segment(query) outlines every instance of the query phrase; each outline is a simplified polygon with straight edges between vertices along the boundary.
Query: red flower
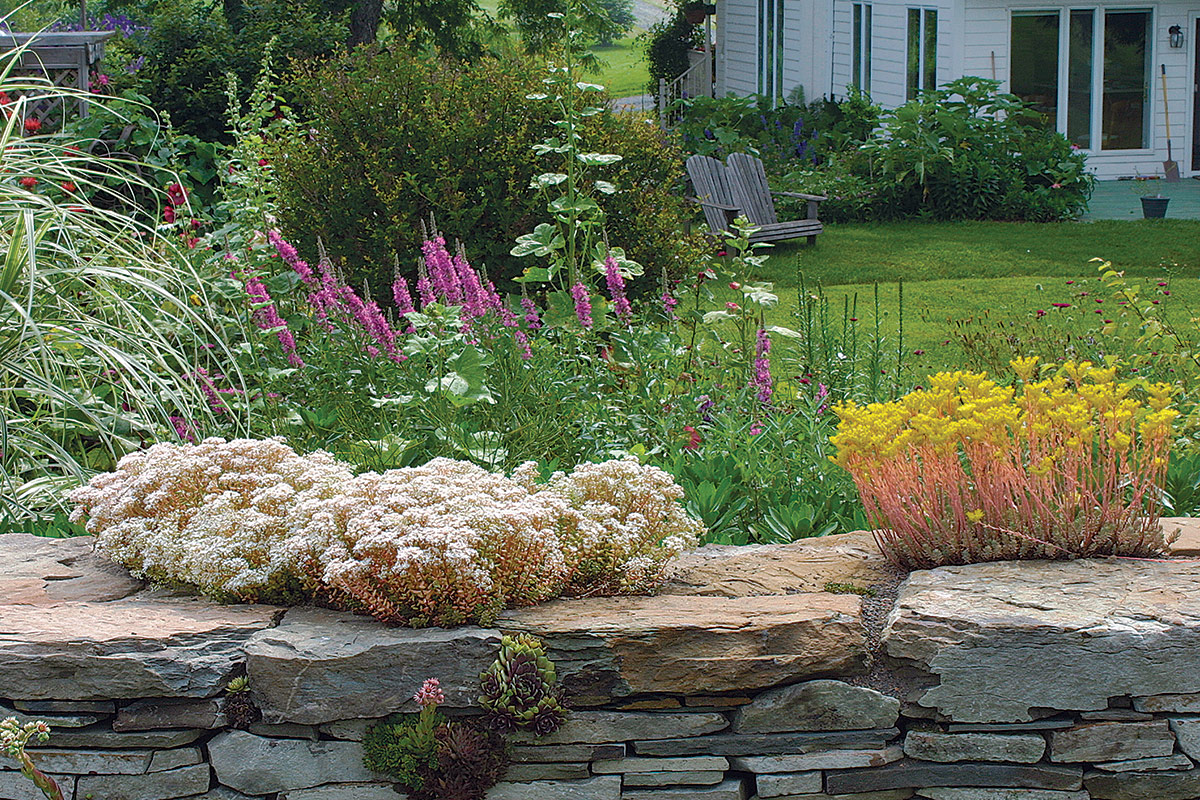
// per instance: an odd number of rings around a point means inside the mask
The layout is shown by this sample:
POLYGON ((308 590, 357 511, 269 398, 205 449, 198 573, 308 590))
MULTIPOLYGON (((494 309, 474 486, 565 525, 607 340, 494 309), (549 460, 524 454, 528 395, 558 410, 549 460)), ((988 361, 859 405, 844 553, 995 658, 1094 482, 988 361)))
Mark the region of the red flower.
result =
POLYGON ((168 202, 173 206, 179 206, 185 204, 187 200, 187 191, 182 185, 176 182, 168 186, 166 190, 168 197, 168 202))
POLYGON ((41 121, 33 117, 29 117, 24 122, 24 128, 27 133, 36 133, 41 130, 42 125, 41 121))
POLYGON ((176 218, 175 215, 174 208, 168 205, 164 210, 164 222, 168 224, 173 224, 176 218))
POLYGON ((0 105, 9 105, 12 101, 8 94, 4 91, 0 91, 0 105))
POLYGON ((1067 303, 1052 303, 1051 305, 1057 308, 1069 308, 1071 304, 1067 303))
POLYGON ((258 165, 261 167, 265 167, 268 166, 269 162, 268 160, 264 158, 260 158, 258 161, 258 165))
POLYGON ((689 435, 689 442, 683 446, 683 449, 693 450, 699 448, 702 438, 698 432, 691 426, 684 426, 682 430, 689 435))
POLYGON ((26 176, 19 179, 19 184, 23 187, 27 189, 31 189, 37 184, 37 180, 30 176, 26 176))
POLYGON ((73 193, 77 191, 77 186, 73 182, 69 181, 65 181, 59 185, 63 190, 68 193, 73 193))

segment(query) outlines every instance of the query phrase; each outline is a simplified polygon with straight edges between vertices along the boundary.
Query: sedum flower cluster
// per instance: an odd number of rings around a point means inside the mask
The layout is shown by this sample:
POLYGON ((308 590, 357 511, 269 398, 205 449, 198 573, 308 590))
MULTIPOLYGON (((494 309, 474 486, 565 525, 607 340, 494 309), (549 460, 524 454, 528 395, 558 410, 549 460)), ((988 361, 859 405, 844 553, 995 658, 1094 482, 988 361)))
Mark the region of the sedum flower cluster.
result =
POLYGON ((506 607, 536 604, 564 593, 636 592, 652 590, 661 579, 667 560, 695 543, 703 529, 677 504, 682 492, 668 474, 631 459, 584 465, 538 484, 536 465, 524 464, 511 479, 469 463, 440 458, 422 466, 356 475, 324 451, 300 456, 278 439, 228 441, 213 437, 197 445, 160 444, 122 459, 114 472, 102 474, 72 493, 74 522, 84 522, 102 552, 140 576, 159 581, 186 584, 223 599, 291 603, 315 597, 389 621, 417 626, 489 622, 506 607))
POLYGON ((1115 382, 1115 369, 1067 362, 1049 379, 1035 380, 1036 358, 1013 361, 1022 388, 998 385, 983 373, 958 372, 933 375, 929 386, 890 403, 838 406, 837 462, 853 475, 882 550, 899 565, 912 568, 1018 558, 1068 558, 1101 555, 1151 556, 1163 552, 1166 542, 1158 524, 1160 487, 1165 476, 1175 410, 1170 407, 1172 388, 1166 384, 1144 385, 1144 400, 1138 400, 1138 384, 1115 382))

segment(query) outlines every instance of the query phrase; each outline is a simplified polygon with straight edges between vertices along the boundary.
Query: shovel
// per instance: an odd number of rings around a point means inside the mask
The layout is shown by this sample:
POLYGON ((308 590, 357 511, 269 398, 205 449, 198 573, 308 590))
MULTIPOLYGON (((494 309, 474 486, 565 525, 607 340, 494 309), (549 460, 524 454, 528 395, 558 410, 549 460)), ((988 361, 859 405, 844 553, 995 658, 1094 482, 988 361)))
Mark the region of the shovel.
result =
POLYGON ((1180 174, 1178 164, 1173 160, 1172 145, 1167 99, 1167 84, 1165 70, 1165 64, 1160 64, 1161 77, 1164 107, 1164 117, 1166 125, 1166 130, 1168 149, 1168 158, 1163 164, 1165 181, 1170 182, 1180 182, 1180 174))

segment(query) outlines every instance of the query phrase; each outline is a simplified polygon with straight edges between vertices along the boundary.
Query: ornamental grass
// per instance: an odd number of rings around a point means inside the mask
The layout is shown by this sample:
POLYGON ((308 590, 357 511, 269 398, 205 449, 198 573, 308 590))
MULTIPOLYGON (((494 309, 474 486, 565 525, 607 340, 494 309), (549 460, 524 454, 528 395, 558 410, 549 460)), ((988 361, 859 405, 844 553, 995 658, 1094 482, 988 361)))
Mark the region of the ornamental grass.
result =
POLYGON ((1165 476, 1175 410, 1170 407, 1172 388, 1169 384, 1116 383, 1115 368, 1098 368, 1089 363, 1067 363, 1047 379, 1035 380, 1036 358, 1013 361, 1021 386, 1000 386, 984 373, 956 372, 933 375, 928 389, 919 389, 895 401, 861 406, 849 403, 835 409, 840 419, 835 460, 852 474, 881 550, 897 565, 911 569, 1009 559, 1054 559, 1113 555, 1147 557, 1162 554, 1168 542, 1160 528, 1160 487, 1165 476))

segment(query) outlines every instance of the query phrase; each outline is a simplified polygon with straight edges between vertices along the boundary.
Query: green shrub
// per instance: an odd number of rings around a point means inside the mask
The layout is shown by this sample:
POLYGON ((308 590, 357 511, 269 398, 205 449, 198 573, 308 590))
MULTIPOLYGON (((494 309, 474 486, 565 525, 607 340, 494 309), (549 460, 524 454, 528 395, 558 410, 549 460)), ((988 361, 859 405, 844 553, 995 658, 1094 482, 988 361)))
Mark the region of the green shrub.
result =
MULTIPOLYGON (((483 59, 470 66, 361 48, 327 65, 307 64, 293 84, 297 96, 304 97, 314 136, 276 159, 281 203, 280 220, 286 236, 312 252, 319 237, 335 260, 343 260, 352 286, 368 282, 377 296, 391 283, 397 253, 405 271, 422 243, 420 223, 432 215, 449 240, 462 240, 473 261, 485 263, 494 279, 512 278, 525 266, 508 254, 517 238, 546 219, 545 205, 529 185, 553 160, 535 155, 531 145, 553 135, 551 106, 525 99, 542 88, 542 72, 529 62, 483 59)), ((604 112, 588 120, 587 141, 599 149, 625 157, 607 176, 621 191, 601 199, 614 241, 655 276, 664 268, 675 270, 688 249, 681 239, 683 202, 675 188, 682 178, 676 153, 659 141, 656 130, 646 123, 604 112)))
POLYGON ((1085 170, 1085 157, 1062 135, 1046 127, 1043 119, 1015 96, 996 92, 1000 82, 967 76, 884 114, 882 133, 868 140, 848 166, 859 175, 869 176, 878 187, 874 216, 879 219, 925 216, 937 219, 986 219, 1046 221, 1072 218, 1084 209, 1094 180, 1085 170))
POLYGON ((657 23, 649 29, 646 41, 646 56, 650 80, 648 91, 657 95, 660 78, 671 81, 684 73, 689 67, 688 52, 698 46, 702 41, 701 28, 687 21, 682 10, 677 8, 673 16, 657 23))

